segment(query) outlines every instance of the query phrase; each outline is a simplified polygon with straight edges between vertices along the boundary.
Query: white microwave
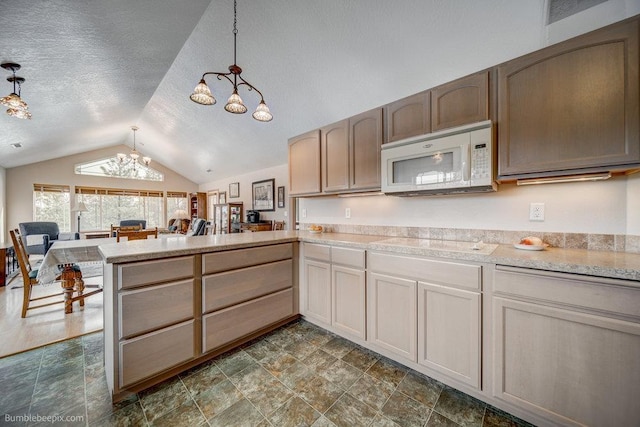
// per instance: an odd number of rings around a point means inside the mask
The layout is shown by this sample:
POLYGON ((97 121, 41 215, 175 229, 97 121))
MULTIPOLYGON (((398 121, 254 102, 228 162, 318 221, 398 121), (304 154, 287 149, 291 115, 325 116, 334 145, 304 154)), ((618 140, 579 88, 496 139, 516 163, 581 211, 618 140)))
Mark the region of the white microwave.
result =
POLYGON ((407 196, 420 195, 496 191, 494 175, 494 150, 492 124, 490 120, 385 144, 381 148, 381 186, 384 193, 407 196))

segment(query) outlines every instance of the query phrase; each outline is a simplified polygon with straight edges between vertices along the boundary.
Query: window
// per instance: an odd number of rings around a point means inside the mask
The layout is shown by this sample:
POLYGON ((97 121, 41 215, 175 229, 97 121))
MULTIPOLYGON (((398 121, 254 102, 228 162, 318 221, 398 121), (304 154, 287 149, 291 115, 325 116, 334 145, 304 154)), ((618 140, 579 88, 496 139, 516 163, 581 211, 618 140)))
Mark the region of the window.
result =
POLYGON ((187 192, 171 192, 167 191, 167 221, 171 218, 188 218, 188 212, 187 205, 188 207, 187 192))
POLYGON ((33 212, 33 221, 45 221, 56 222, 61 232, 70 232, 70 212, 71 208, 70 203, 70 187, 62 185, 34 184, 33 203, 34 203, 33 212))
POLYGON ((134 219, 143 219, 147 221, 147 227, 164 227, 166 223, 164 211, 164 204, 163 193, 159 191, 98 188, 77 186, 76 191, 76 201, 84 203, 89 211, 82 214, 81 231, 98 230, 109 230, 110 226, 118 224, 121 220, 134 219))
POLYGON ((90 175, 108 177, 125 178, 152 181, 164 181, 164 175, 160 172, 152 168, 142 164, 124 163, 120 163, 116 157, 112 157, 75 165, 75 173, 82 175, 90 175))

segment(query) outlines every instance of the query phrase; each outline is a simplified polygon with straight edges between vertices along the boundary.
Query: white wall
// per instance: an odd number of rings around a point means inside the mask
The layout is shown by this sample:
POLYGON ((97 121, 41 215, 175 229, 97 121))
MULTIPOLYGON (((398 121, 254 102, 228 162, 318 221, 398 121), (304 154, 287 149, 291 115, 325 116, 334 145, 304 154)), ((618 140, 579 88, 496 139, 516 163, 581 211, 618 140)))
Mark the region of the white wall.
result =
MULTIPOLYGON (((3 243, 5 240, 5 235, 9 235, 6 231, 6 170, 0 166, 0 243, 3 243)), ((10 240, 7 236, 8 241, 10 240)))
POLYGON ((284 221, 289 225, 289 219, 286 215, 289 207, 288 190, 288 170, 287 163, 279 166, 263 169, 229 178, 202 184, 199 187, 199 191, 204 192, 213 190, 226 191, 228 198, 229 184, 235 182, 240 182, 240 197, 235 199, 228 199, 228 202, 243 202, 245 216, 244 221, 246 218, 246 211, 252 209, 252 183, 255 182, 273 178, 275 179, 275 198, 274 202, 275 212, 266 211, 260 213, 261 220, 271 220, 284 221), (285 186, 285 208, 277 208, 277 187, 285 186))
POLYGON ((418 197, 375 196, 343 198, 309 198, 301 200, 299 208, 307 210, 307 217, 299 220, 304 223, 353 224, 453 228, 486 229, 498 230, 619 234, 640 234, 640 176, 613 178, 607 181, 541 185, 518 187, 514 184, 501 185, 497 193, 418 197), (529 205, 532 201, 545 203, 545 222, 529 222, 529 205), (345 219, 345 208, 351 208, 351 219, 345 219))
MULTIPOLYGON (((198 188, 196 184, 157 162, 152 162, 151 167, 163 173, 165 177, 165 181, 159 182, 81 175, 74 174, 74 166, 79 163, 111 157, 118 152, 128 153, 132 148, 124 146, 115 146, 70 156, 13 168, 6 169, 6 198, 8 202, 6 212, 6 224, 13 228, 17 227, 18 223, 33 220, 33 183, 54 184, 71 186, 71 192, 75 193, 75 185, 114 188, 141 189, 150 190, 195 192, 198 188)), ((77 222, 72 220, 71 224, 74 232, 77 226, 77 222)), ((8 234, 5 229, 3 235, 8 240, 8 234)), ((75 218, 72 212, 71 219, 75 218)))

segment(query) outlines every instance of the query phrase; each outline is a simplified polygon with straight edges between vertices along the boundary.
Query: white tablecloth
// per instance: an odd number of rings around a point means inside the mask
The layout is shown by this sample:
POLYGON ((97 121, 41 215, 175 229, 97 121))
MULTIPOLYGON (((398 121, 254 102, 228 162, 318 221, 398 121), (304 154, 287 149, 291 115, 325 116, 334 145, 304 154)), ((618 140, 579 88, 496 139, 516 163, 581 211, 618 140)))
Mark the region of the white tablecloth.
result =
MULTIPOLYGON (((82 270, 83 265, 89 264, 102 265, 102 257, 98 249, 99 245, 116 242, 116 238, 103 238, 99 239, 91 239, 64 241, 58 241, 54 243, 45 256, 38 270, 37 278, 40 283, 45 284, 53 282, 60 272, 60 268, 58 266, 62 264, 73 263, 79 264, 82 270)), ((89 266, 88 270, 95 270, 94 266, 89 266)), ((88 277, 85 273, 83 269, 83 276, 88 277)))

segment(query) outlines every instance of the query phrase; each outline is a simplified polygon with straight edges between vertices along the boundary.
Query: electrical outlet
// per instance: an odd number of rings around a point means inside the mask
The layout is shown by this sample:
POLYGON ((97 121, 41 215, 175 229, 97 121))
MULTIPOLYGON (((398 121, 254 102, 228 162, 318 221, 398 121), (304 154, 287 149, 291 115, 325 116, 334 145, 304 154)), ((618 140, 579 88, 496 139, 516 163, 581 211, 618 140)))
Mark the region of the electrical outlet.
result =
POLYGON ((302 217, 305 218, 307 217, 307 210, 308 209, 304 208, 302 210, 302 217))
POLYGON ((544 221, 545 217, 545 204, 543 203, 530 203, 529 218, 530 221, 544 221))
POLYGON ((345 208, 345 218, 351 218, 351 209, 349 208, 345 208))

